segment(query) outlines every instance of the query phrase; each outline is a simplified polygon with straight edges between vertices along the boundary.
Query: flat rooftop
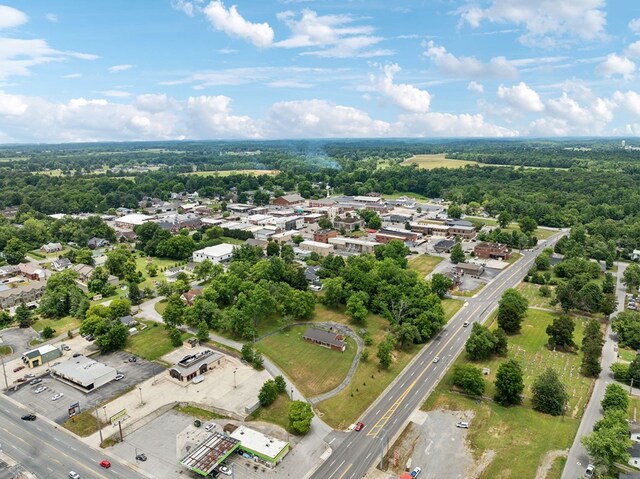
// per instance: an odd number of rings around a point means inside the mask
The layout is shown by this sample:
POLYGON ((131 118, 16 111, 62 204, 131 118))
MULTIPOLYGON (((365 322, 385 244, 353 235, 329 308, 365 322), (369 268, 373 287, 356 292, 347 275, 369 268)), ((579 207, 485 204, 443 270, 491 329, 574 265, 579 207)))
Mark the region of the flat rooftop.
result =
POLYGON ((222 434, 215 431, 211 436, 193 450, 179 462, 189 469, 202 475, 208 475, 227 457, 239 446, 240 440, 222 434))
POLYGON ((266 457, 275 458, 288 446, 288 443, 266 435, 258 431, 249 428, 245 426, 240 426, 231 433, 230 437, 238 440, 241 444, 242 448, 256 453, 266 457))
POLYGON ((73 381, 84 386, 93 384, 95 380, 105 375, 116 371, 114 368, 98 362, 85 356, 78 356, 53 366, 51 369, 54 374, 73 381))

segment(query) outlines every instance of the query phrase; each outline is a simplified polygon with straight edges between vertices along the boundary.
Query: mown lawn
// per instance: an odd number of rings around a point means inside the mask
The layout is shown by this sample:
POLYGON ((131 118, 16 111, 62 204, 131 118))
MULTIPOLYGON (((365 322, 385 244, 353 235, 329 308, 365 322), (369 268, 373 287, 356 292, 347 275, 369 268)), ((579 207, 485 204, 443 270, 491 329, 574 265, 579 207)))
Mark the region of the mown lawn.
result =
MULTIPOLYGON (((92 414, 95 410, 95 408, 89 410, 83 411, 65 422, 63 427, 81 437, 86 437, 98 431, 98 420, 103 428, 108 425, 102 419, 98 419, 92 414)), ((109 434, 104 433, 105 436, 109 434)))
MULTIPOLYGON (((148 322, 148 328, 128 338, 125 350, 150 361, 155 360, 176 349, 171 343, 169 339, 167 330, 157 323, 152 322, 148 322)), ((194 335, 188 333, 182 333, 182 338, 183 342, 194 335)))
POLYGON ((545 297, 540 294, 540 286, 532 283, 527 283, 523 282, 518 285, 517 289, 528 301, 530 307, 535 307, 551 309, 555 309, 550 303, 554 295, 555 286, 549 286, 550 292, 549 296, 545 297))
POLYGON ((152 257, 150 262, 148 261, 146 256, 139 257, 136 252, 135 262, 137 270, 143 274, 144 278, 143 282, 138 285, 141 290, 147 287, 155 289, 155 281, 164 281, 165 277, 162 270, 176 266, 178 262, 174 260, 163 258, 152 257), (157 269, 157 275, 153 278, 149 276, 147 269, 147 264, 154 264, 157 269))
POLYGON ((54 338, 66 333, 71 330, 74 330, 80 327, 81 321, 78 319, 71 316, 67 316, 59 319, 43 318, 39 319, 33 323, 33 329, 38 332, 41 332, 47 325, 55 330, 54 338))
POLYGON ((444 258, 436 256, 432 256, 424 254, 410 260, 409 259, 408 265, 409 269, 415 270, 424 277, 432 272, 439 263, 443 261, 444 258))
POLYGON ((247 421, 263 421, 272 423, 280 426, 285 429, 288 429, 288 407, 291 402, 289 398, 286 394, 280 394, 274 403, 266 407, 261 407, 248 417, 247 421))
POLYGON ((347 337, 347 349, 343 352, 335 351, 303 341, 303 335, 307 326, 294 326, 266 338, 256 343, 257 348, 275 362, 284 373, 294 381, 305 397, 312 397, 331 390, 339 385, 345 378, 353 361, 357 348, 355 341, 347 337))
MULTIPOLYGON (((569 448, 575 435, 592 386, 592 380, 579 375, 581 355, 551 351, 547 347, 546 327, 553 321, 554 313, 529 309, 521 334, 509 337, 509 357, 515 358, 524 369, 525 400, 522 406, 505 408, 487 400, 478 401, 450 392, 452 381, 452 370, 449 371, 423 406, 424 410, 445 409, 457 411, 472 410, 476 415, 471 421, 468 438, 476 457, 480 457, 485 450, 495 451, 495 457, 481 477, 485 479, 498 477, 502 479, 517 478, 534 478, 538 466, 548 451, 569 448), (569 396, 567 416, 555 417, 535 412, 531 407, 531 386, 535 377, 548 367, 555 369, 567 389, 569 396)), ((485 397, 492 397, 495 391, 494 385, 496 369, 505 358, 497 358, 492 360, 472 363, 480 368, 489 367, 491 372, 486 378, 485 397)), ((581 342, 584 326, 584 320, 578 320, 574 338, 577 343, 581 342)), ((554 465, 548 478, 558 478, 557 471, 561 471, 560 463, 554 465)), ((463 352, 455 364, 470 363, 463 352)))
POLYGON ((462 307, 464 305, 464 301, 456 299, 452 299, 447 298, 442 300, 442 305, 444 310, 446 321, 450 320, 462 307))
POLYGON ((233 170, 211 171, 200 171, 185 173, 180 173, 180 175, 185 176, 229 176, 237 174, 254 175, 258 176, 263 175, 275 175, 281 172, 278 170, 257 170, 233 170))
POLYGON ((447 159, 446 160, 444 152, 439 154, 427 154, 415 155, 400 164, 404 166, 415 164, 422 169, 449 168, 461 168, 470 165, 478 165, 483 166, 479 163, 474 161, 447 159))

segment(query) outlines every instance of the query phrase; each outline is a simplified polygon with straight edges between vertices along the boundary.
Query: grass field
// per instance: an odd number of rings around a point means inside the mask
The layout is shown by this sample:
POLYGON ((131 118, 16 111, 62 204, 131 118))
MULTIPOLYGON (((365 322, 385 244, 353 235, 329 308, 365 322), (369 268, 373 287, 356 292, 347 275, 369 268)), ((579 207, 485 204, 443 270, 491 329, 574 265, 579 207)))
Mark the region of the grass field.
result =
POLYGON ((447 298, 442 300, 442 305, 445 313, 445 317, 447 321, 453 317, 461 308, 465 303, 461 300, 455 299, 451 299, 447 298))
MULTIPOLYGON (((167 330, 157 323, 152 322, 148 322, 148 328, 131 337, 127 341, 126 350, 147 360, 155 360, 176 349, 171 343, 169 339, 167 330)), ((182 340, 184 341, 193 335, 189 333, 182 333, 182 340)))
POLYGON ((286 394, 280 394, 274 403, 265 408, 266 407, 261 407, 248 417, 247 421, 263 421, 272 423, 280 426, 285 429, 288 429, 288 407, 291 401, 286 394))
POLYGON ((552 309, 556 309, 549 303, 553 298, 554 294, 553 293, 554 287, 550 285, 550 295, 547 297, 542 296, 539 291, 540 286, 532 283, 524 283, 524 282, 518 285, 517 289, 528 301, 530 307, 534 307, 552 309))
MULTIPOLYGON (((83 411, 65 422, 63 427, 81 437, 86 437, 98 431, 98 421, 94 415, 91 413, 95 411, 95 407, 94 409, 83 411)), ((99 419, 102 428, 108 424, 99 419)))
POLYGON ((155 281, 161 281, 165 279, 164 273, 160 270, 176 266, 179 263, 174 260, 169 259, 152 257, 151 262, 147 261, 147 257, 136 256, 135 259, 136 268, 144 275, 144 281, 138 285, 141 290, 147 287, 155 288, 155 281), (146 268, 148 264, 154 264, 157 269, 157 275, 152 278, 149 276, 146 268))
POLYGON ((191 175, 202 176, 230 176, 236 174, 257 175, 255 176, 266 175, 276 175, 281 172, 278 170, 257 170, 233 170, 211 171, 199 171, 186 173, 182 173, 179 175, 187 176, 191 175))
POLYGON ((404 196, 409 197, 415 198, 415 199, 427 201, 431 199, 426 196, 417 193, 405 192, 397 192, 399 193, 387 194, 383 194, 384 199, 388 199, 389 200, 393 199, 397 199, 404 196))
POLYGON ((401 165, 406 166, 416 164, 419 168, 424 169, 447 168, 462 168, 468 165, 481 165, 478 163, 473 161, 461 160, 446 159, 444 153, 439 154, 429 154, 415 155, 401 163, 401 165))
POLYGON ((294 326, 262 340, 256 343, 258 349, 272 359, 299 388, 305 397, 312 397, 331 390, 336 387, 343 381, 347 374, 357 351, 356 343, 351 338, 347 338, 347 347, 344 353, 305 342, 302 337, 307 327, 303 326, 294 326))
MULTIPOLYGON (((592 380, 581 376, 579 370, 581 355, 551 351, 546 347, 547 339, 545 328, 553 321, 554 313, 529 309, 521 334, 509 337, 509 356, 514 358, 524 367, 525 401, 521 407, 504 408, 488 400, 478 401, 450 392, 452 374, 451 369, 423 406, 424 410, 445 409, 459 411, 470 410, 475 413, 468 437, 475 456, 480 457, 484 451, 493 450, 496 455, 481 477, 486 479, 498 477, 502 479, 534 478, 538 465, 548 451, 568 449, 573 440, 592 385, 592 380), (535 377, 549 366, 557 371, 569 394, 568 412, 566 417, 554 417, 536 412, 531 409, 531 386, 535 377)), ((489 367, 491 371, 487 379, 485 396, 494 396, 495 371, 504 358, 497 358, 492 360, 474 363, 478 367, 489 367)), ((577 343, 581 342, 585 322, 578 320, 574 338, 577 343)), ((552 472, 547 478, 559 479, 560 463, 553 465, 552 472)), ((455 363, 469 363, 463 352, 455 363)))
POLYGON ((424 254, 414 258, 410 259, 408 265, 409 268, 418 272, 423 276, 430 274, 434 269, 444 258, 436 256, 432 256, 424 254))
POLYGON ((65 334, 69 331, 79 328, 81 323, 79 319, 69 316, 63 318, 57 319, 42 318, 35 321, 32 327, 38 332, 41 332, 45 327, 49 326, 55 330, 55 337, 65 334))

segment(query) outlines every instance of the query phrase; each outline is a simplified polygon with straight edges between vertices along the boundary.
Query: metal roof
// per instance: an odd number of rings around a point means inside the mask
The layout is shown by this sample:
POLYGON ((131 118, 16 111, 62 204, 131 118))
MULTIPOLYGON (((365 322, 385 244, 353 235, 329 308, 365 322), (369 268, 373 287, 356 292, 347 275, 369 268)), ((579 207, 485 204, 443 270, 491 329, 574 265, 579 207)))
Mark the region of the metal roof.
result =
POLYGON ((179 463, 199 474, 206 475, 212 472, 220 463, 223 460, 239 446, 240 441, 215 431, 209 438, 187 454, 179 463))

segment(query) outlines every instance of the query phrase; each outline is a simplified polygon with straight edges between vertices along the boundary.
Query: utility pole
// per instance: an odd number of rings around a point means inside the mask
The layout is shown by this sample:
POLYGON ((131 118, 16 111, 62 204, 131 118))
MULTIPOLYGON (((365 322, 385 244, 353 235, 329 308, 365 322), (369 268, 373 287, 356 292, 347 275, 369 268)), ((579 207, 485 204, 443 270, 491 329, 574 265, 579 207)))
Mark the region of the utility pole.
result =
POLYGON ((385 444, 385 440, 386 438, 388 443, 387 432, 383 429, 381 430, 382 434, 380 438, 380 470, 384 471, 384 460, 385 444))
POLYGON ((630 384, 629 393, 631 396, 633 387, 634 379, 632 376, 630 384))
POLYGON ((102 425, 99 418, 99 413, 96 409, 96 420, 99 431, 100 439, 101 445, 103 441, 102 426, 102 425))
POLYGON ((8 381, 7 377, 5 364, 4 359, 4 357, 2 357, 2 366, 4 378, 5 384, 5 388, 8 389, 8 381))

